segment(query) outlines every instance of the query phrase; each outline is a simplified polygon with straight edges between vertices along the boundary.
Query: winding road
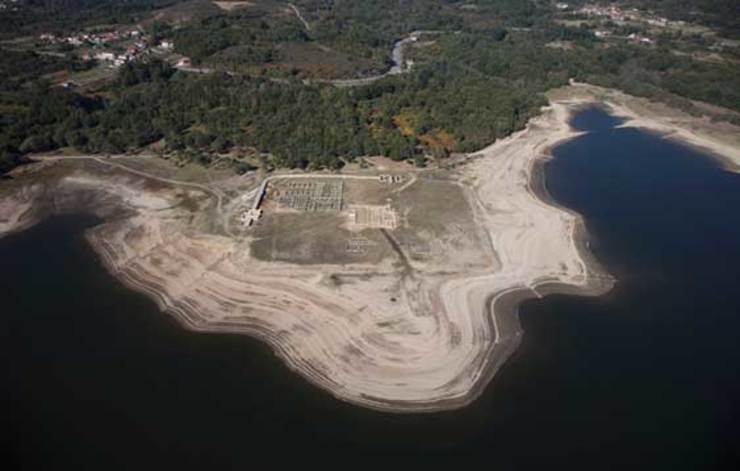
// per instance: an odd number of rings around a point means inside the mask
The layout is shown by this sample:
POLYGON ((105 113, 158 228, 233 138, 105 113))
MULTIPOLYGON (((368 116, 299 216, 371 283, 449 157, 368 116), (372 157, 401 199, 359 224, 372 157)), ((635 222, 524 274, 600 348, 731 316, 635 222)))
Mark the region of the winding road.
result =
POLYGON ((302 22, 304 26, 307 31, 311 31, 311 29, 310 25, 307 21, 302 15, 299 10, 294 4, 290 3, 288 3, 289 7, 293 10, 297 18, 302 22))

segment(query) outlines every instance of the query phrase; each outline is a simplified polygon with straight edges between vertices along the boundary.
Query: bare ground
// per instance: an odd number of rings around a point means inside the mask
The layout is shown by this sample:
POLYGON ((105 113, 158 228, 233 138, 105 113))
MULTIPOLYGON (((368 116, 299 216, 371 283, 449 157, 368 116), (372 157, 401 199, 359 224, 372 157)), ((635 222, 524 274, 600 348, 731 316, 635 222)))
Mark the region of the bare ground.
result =
MULTIPOLYGON (((80 161, 48 182, 33 173, 0 188, 0 234, 26 227, 47 213, 75 207, 97 212, 106 222, 88 232, 88 238, 110 271, 130 287, 147 293, 185 326, 198 331, 244 333, 262 338, 297 373, 341 399, 364 406, 396 412, 429 411, 459 407, 473 401, 520 342, 521 332, 515 312, 521 300, 551 292, 602 293, 611 286, 611 278, 599 271, 584 247, 585 231, 581 217, 549 202, 538 183, 538 163, 546 158, 551 147, 578 134, 568 126, 570 110, 603 95, 603 91, 569 87, 524 130, 477 153, 443 182, 420 178, 399 191, 387 190, 395 209, 406 213, 398 229, 369 230, 358 234, 344 230, 338 214, 313 215, 282 213, 268 214, 259 228, 235 235, 222 227, 238 204, 210 186, 160 178, 153 185, 140 169, 136 174, 102 161, 80 161), (355 245, 370 248, 358 258, 340 253, 349 236, 368 240, 355 245), (442 244, 440 249, 412 254, 410 238, 429 245, 442 244)), ((675 137, 709 143, 730 160, 738 148, 697 127, 675 137)), ((636 114, 632 102, 607 95, 616 111, 636 114)), ((671 126, 675 118, 656 115, 634 124, 671 126)), ((352 197, 372 199, 373 188, 361 187, 352 197)))

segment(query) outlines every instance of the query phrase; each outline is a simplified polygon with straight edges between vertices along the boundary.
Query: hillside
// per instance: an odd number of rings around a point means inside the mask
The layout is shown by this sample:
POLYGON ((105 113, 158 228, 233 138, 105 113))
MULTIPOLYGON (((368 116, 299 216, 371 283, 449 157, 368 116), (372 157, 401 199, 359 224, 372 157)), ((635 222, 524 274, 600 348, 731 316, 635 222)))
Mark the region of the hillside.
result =
MULTIPOLYGON (((27 15, 63 8, 66 13, 50 23, 32 21, 17 27, 42 31, 52 40, 20 38, 2 43, 5 76, 1 96, 0 146, 4 170, 13 167, 29 153, 63 150, 88 153, 155 151, 179 162, 230 162, 240 171, 251 166, 337 168, 362 156, 379 154, 424 165, 454 153, 473 151, 524 127, 546 101, 543 93, 576 79, 664 102, 699 116, 708 113, 714 119, 740 122, 740 49, 721 30, 660 16, 659 10, 672 4, 658 1, 652 10, 632 10, 637 2, 583 9, 578 1, 562 9, 547 1, 482 0, 464 3, 438 0, 321 2, 313 0, 296 1, 293 5, 267 0, 217 5, 208 1, 133 0, 124 2, 78 0, 23 3, 27 15), (118 22, 99 24, 104 40, 78 32, 66 37, 43 28, 65 25, 75 28, 116 17, 118 22), (396 42, 404 38, 401 63, 395 64, 391 52, 396 42), (112 64, 105 56, 120 57, 112 64)), ((730 9, 726 2, 696 2, 707 19, 730 9)), ((683 2, 682 18, 695 4, 683 2)))

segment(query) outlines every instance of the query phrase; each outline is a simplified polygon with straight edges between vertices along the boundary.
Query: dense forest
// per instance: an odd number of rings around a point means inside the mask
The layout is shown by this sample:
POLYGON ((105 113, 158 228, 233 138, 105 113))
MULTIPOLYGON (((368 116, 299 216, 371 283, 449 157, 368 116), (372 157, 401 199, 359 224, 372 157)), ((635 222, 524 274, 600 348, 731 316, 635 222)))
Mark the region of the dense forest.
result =
POLYGON ((278 45, 288 42, 307 42, 309 38, 300 22, 292 17, 278 17, 272 16, 259 9, 245 9, 229 15, 218 15, 202 19, 174 31, 173 36, 178 52, 188 57, 197 65, 210 59, 211 64, 223 63, 233 69, 242 64, 269 64, 278 53, 278 45))
POLYGON ((31 88, 22 87, 14 93, 3 96, 2 142, 5 160, 10 161, 24 153, 46 151, 70 145, 85 152, 119 153, 165 139, 168 150, 207 163, 211 153, 227 151, 235 145, 273 154, 274 165, 296 167, 338 167, 342 158, 349 159, 357 156, 384 154, 398 160, 421 158, 425 149, 441 157, 451 150, 473 150, 521 128, 544 101, 541 96, 493 77, 473 77, 457 65, 441 62, 418 68, 407 77, 397 77, 363 87, 342 89, 326 86, 305 86, 299 82, 287 84, 246 76, 184 74, 159 61, 132 63, 123 67, 109 97, 87 98, 65 89, 38 82, 31 88))
MULTIPOLYGON (((58 69, 77 70, 91 66, 80 61, 0 49, 0 172, 19 164, 25 154, 67 148, 93 153, 120 153, 151 148, 172 158, 208 164, 217 154, 260 155, 267 165, 308 168, 336 168, 358 156, 382 154, 423 165, 427 159, 476 150, 519 129, 546 103, 544 92, 574 79, 616 88, 694 111, 693 99, 740 111, 740 75, 737 64, 694 60, 691 56, 673 54, 671 37, 661 38, 650 47, 628 43, 606 44, 589 30, 552 21, 553 6, 550 1, 488 0, 467 3, 475 8, 461 8, 459 2, 426 0, 334 1, 305 0, 296 2, 311 26, 307 29, 286 7, 260 3, 254 8, 212 14, 178 26, 160 25, 159 33, 174 40, 176 50, 196 62, 224 66, 211 74, 188 73, 174 69, 168 62, 152 57, 124 64, 110 82, 91 93, 52 85, 44 75, 58 69), (392 42, 413 30, 436 31, 420 39, 422 45, 407 51, 416 63, 409 73, 393 76, 363 86, 339 88, 323 83, 305 83, 300 76, 264 74, 291 49, 313 44, 330 53, 356 55, 386 69, 392 42), (565 42, 569 47, 550 47, 565 42)), ((145 5, 146 1, 133 0, 132 4, 145 5)))
POLYGON ((483 73, 526 84, 537 84, 537 89, 546 89, 563 83, 566 78, 624 90, 630 94, 669 101, 675 106, 688 109, 691 104, 680 97, 702 101, 740 112, 740 69, 736 64, 714 63, 693 60, 689 57, 672 54, 669 47, 660 43, 651 49, 629 43, 618 47, 599 47, 599 43, 589 32, 552 25, 525 33, 509 33, 506 40, 501 41, 472 34, 448 35, 440 41, 443 54, 483 73), (556 40, 574 41, 579 47, 571 49, 553 49, 540 46, 556 40))

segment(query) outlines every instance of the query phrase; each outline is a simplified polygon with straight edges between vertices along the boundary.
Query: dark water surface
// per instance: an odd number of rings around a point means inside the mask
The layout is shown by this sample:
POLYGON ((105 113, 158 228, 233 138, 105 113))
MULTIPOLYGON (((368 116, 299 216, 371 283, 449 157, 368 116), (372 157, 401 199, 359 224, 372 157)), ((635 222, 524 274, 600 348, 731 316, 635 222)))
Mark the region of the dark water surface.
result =
POLYGON ((0 239, 0 288, 2 292, 0 382, 6 462, 28 469, 79 469, 146 468, 163 463, 170 469, 213 466, 246 467, 253 463, 254 454, 276 450, 282 457, 302 456, 307 452, 474 452, 490 470, 536 465, 554 469, 590 467, 603 469, 716 469, 737 459, 740 378, 740 175, 727 173, 698 152, 636 130, 612 128, 617 121, 592 108, 577 115, 573 124, 591 133, 558 147, 546 168, 547 186, 555 199, 585 216, 597 257, 621 280, 611 294, 595 299, 559 295, 524 303, 521 317, 526 333, 522 346, 476 403, 462 410, 430 415, 390 415, 340 403, 293 374, 259 342, 240 336, 196 334, 184 331, 144 296, 127 290, 106 273, 82 237, 83 229, 97 222, 88 216, 55 217, 19 235, 0 239))

